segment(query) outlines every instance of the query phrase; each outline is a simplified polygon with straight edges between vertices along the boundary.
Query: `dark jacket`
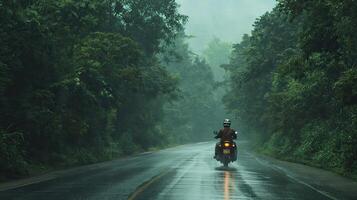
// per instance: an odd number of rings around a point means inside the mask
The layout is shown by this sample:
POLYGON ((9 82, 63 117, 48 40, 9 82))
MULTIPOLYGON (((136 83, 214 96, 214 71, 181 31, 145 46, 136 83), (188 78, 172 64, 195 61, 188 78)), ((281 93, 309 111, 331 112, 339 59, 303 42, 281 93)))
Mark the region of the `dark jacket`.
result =
POLYGON ((224 128, 220 130, 215 138, 221 138, 221 141, 232 141, 237 138, 237 136, 234 129, 232 129, 228 127, 224 127, 224 128))

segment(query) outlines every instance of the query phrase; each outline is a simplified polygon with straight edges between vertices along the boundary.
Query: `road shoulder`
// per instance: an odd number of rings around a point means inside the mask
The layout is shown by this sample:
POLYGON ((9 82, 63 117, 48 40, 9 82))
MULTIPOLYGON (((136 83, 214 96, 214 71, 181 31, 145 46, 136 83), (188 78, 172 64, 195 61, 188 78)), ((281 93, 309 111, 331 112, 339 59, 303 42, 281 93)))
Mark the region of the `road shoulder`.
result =
POLYGON ((298 182, 305 185, 318 192, 323 194, 331 199, 357 199, 357 182, 353 180, 339 175, 332 172, 317 168, 308 166, 301 164, 284 161, 263 155, 255 153, 250 154, 255 157, 257 161, 265 165, 267 165, 285 174, 289 177, 298 182))

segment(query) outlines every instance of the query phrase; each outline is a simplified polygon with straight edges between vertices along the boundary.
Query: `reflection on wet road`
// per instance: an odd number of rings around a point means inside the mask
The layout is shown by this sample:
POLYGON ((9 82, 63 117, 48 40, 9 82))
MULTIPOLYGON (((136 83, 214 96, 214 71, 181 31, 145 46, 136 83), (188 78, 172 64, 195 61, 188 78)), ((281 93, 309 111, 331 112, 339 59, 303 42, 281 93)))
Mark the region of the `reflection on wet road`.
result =
MULTIPOLYGON (((333 196, 302 183, 292 178, 283 172, 261 161, 246 150, 243 144, 239 149, 238 161, 225 168, 212 158, 214 143, 201 143, 192 145, 187 145, 125 159, 105 163, 101 165, 77 170, 47 181, 0 192, 0 199, 29 199, 33 200, 50 199, 76 199, 80 200, 87 199, 98 199, 102 200, 109 199, 118 200, 122 199, 139 200, 157 199, 161 200, 212 199, 221 199, 225 200, 238 199, 306 199, 316 200, 323 199, 335 199, 333 196)), ((354 199, 348 197, 344 199, 354 199)))
POLYGON ((231 176, 232 176, 230 172, 229 171, 225 171, 224 174, 224 200, 228 200, 231 199, 229 194, 231 191, 233 187, 230 185, 234 185, 234 179, 231 180, 231 176))
POLYGON ((230 189, 231 191, 230 184, 230 177, 231 175, 229 171, 225 171, 224 174, 224 200, 229 200, 230 198, 230 189))

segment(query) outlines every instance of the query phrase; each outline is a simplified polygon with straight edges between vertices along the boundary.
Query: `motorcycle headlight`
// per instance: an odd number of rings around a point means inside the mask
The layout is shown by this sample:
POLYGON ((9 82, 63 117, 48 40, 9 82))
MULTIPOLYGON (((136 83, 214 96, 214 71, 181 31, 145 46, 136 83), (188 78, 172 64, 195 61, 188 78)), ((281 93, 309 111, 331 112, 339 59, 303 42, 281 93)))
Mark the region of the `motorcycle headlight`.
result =
POLYGON ((231 145, 228 143, 224 143, 225 148, 226 147, 229 147, 231 145))

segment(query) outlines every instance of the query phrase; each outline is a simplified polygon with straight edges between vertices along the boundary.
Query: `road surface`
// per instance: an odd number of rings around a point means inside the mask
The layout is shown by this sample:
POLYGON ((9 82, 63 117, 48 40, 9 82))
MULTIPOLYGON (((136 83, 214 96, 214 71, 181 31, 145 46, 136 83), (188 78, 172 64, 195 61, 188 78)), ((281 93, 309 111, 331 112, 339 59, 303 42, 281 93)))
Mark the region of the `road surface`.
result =
POLYGON ((177 200, 220 199, 224 200, 235 199, 308 199, 314 200, 325 199, 357 199, 356 189, 357 183, 337 176, 336 180, 332 179, 335 175, 322 171, 312 168, 304 168, 304 166, 276 162, 264 157, 257 156, 249 151, 244 142, 238 145, 239 152, 238 161, 232 164, 227 168, 222 167, 217 161, 213 160, 213 142, 202 143, 180 146, 156 152, 146 153, 132 157, 63 171, 55 172, 37 178, 7 186, 0 187, 0 200, 7 200, 107 200, 133 199, 142 200, 156 199, 161 200, 177 200), (304 170, 310 172, 305 174, 304 170))

